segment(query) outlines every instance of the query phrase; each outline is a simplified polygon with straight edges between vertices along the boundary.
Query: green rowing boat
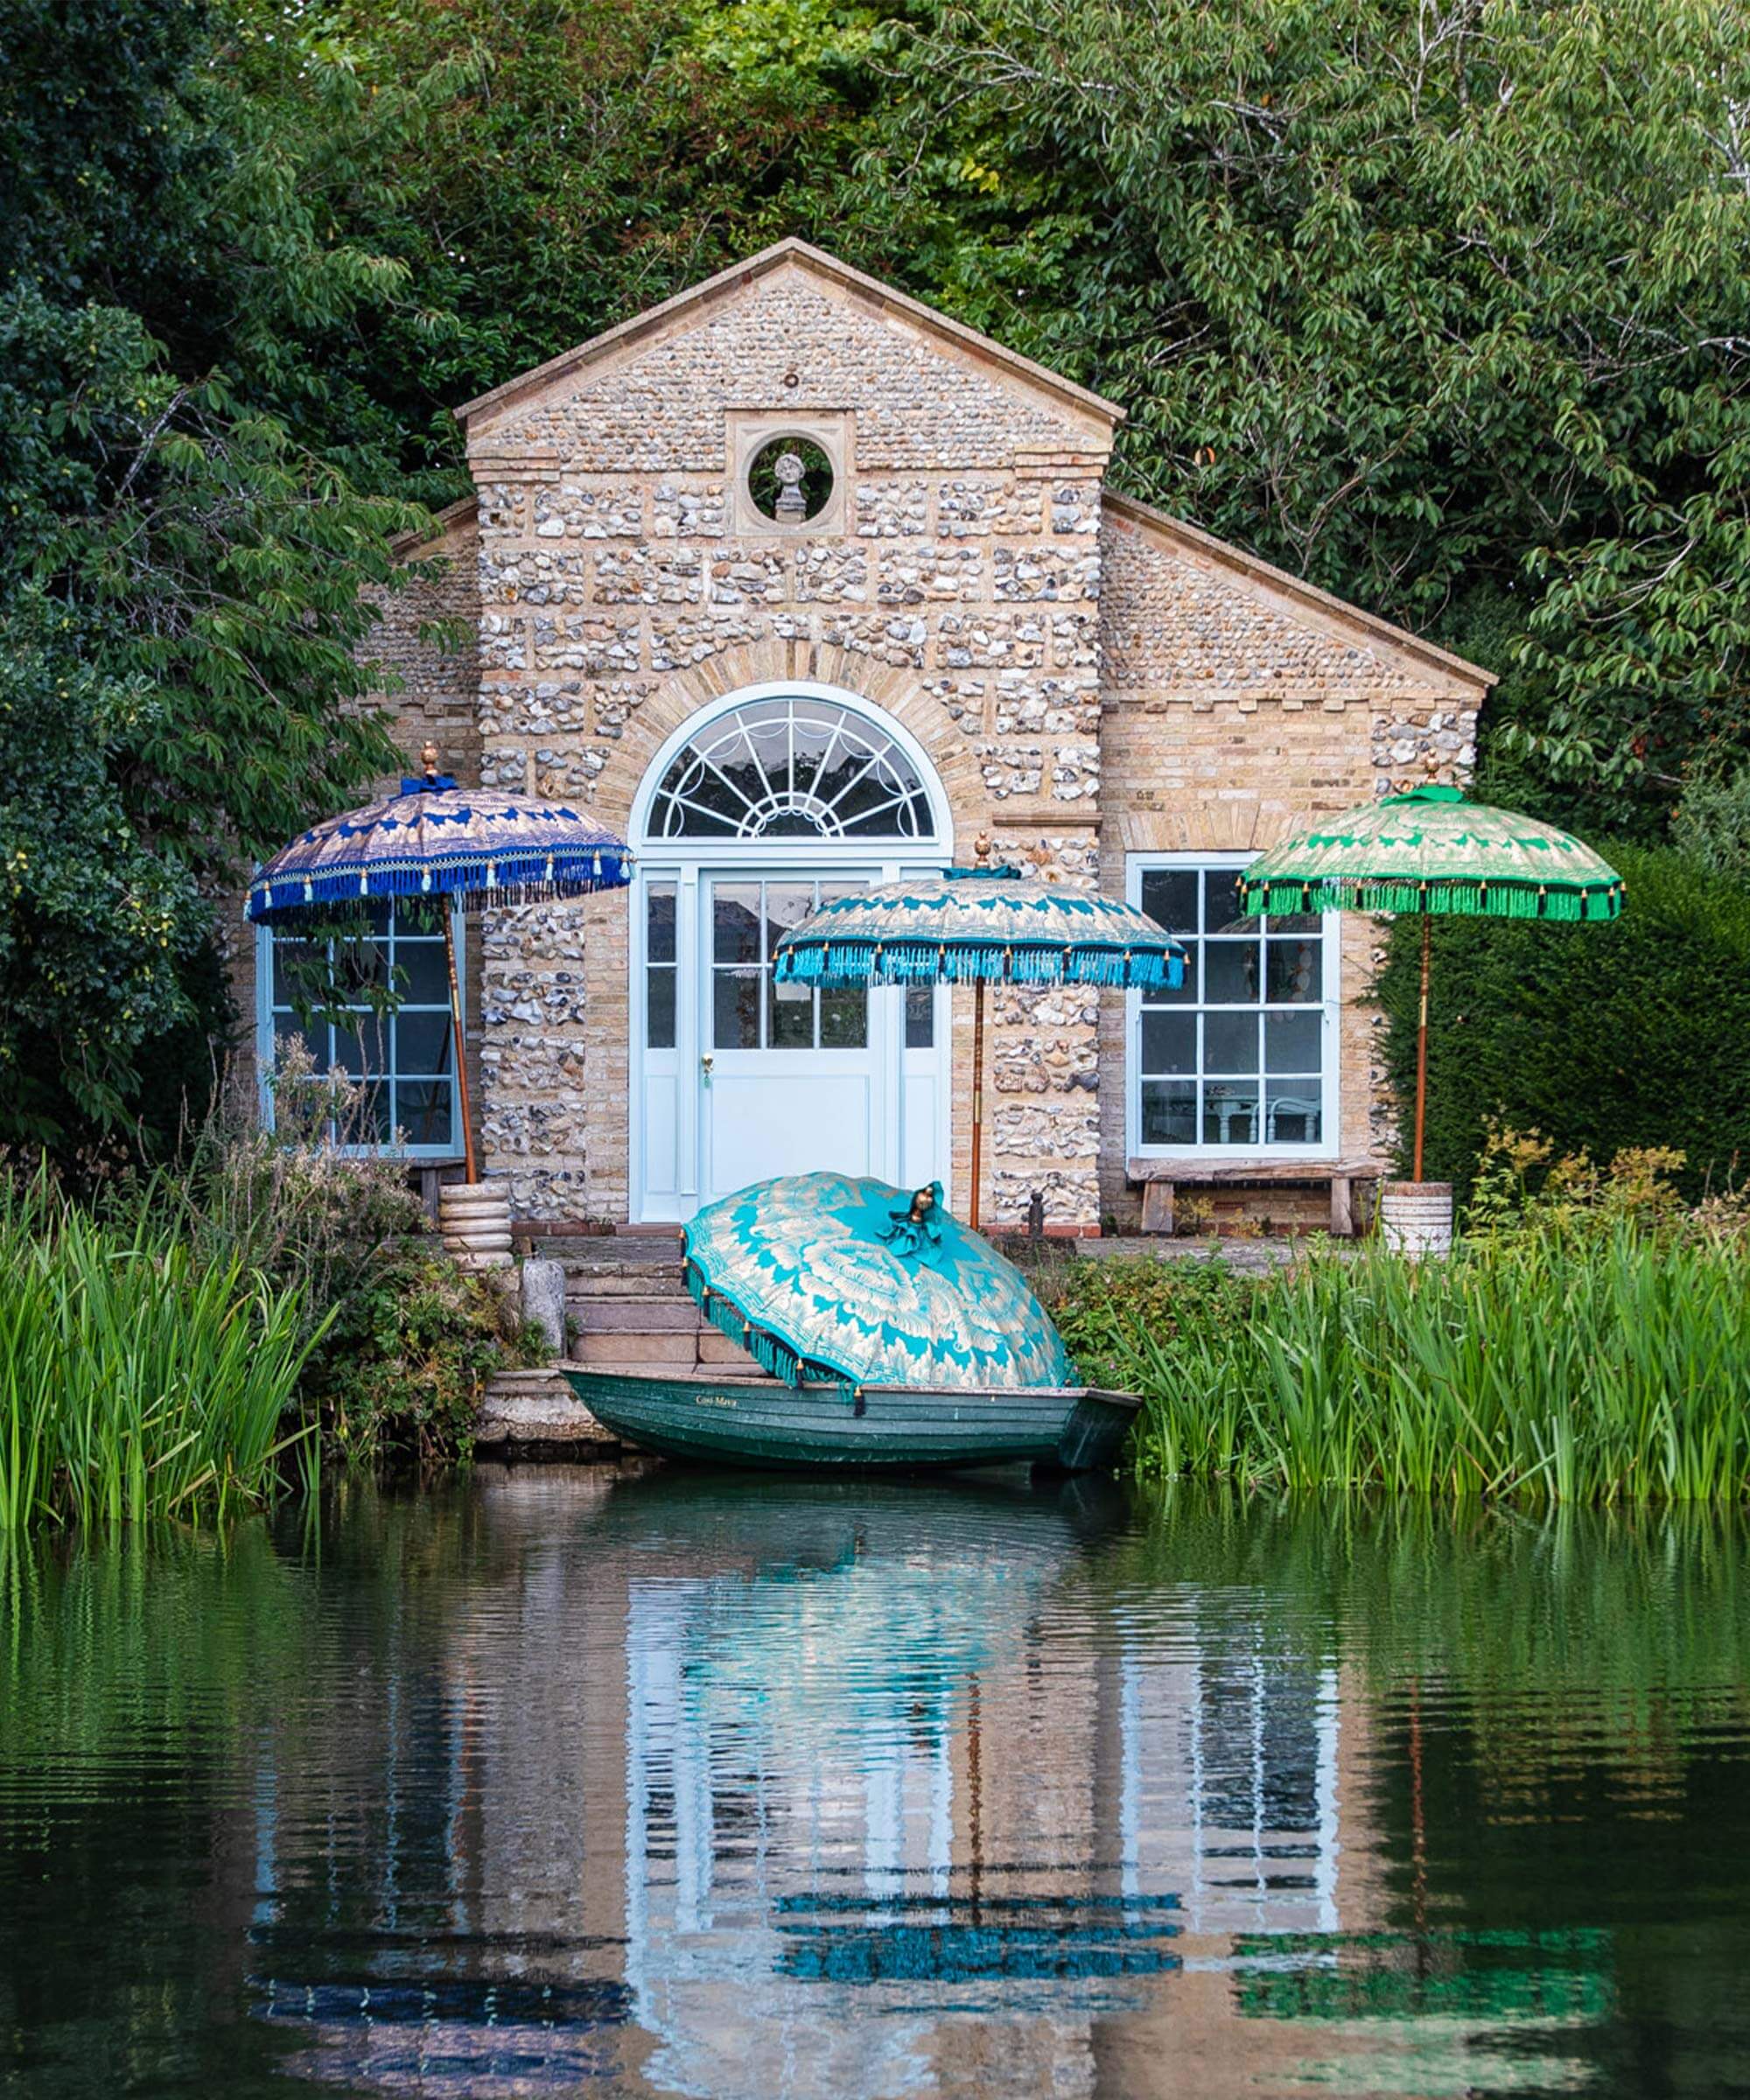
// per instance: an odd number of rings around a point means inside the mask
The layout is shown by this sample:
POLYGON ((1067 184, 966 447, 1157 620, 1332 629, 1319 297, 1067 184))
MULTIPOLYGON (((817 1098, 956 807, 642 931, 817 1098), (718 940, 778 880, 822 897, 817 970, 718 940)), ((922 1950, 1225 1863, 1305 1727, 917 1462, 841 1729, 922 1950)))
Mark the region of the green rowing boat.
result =
POLYGON ((698 1372, 666 1376, 567 1368, 564 1376, 596 1418, 635 1446, 673 1458, 788 1471, 865 1469, 920 1470, 1032 1463, 1077 1472, 1114 1466, 1139 1403, 1134 1396, 1082 1386, 972 1389, 809 1382, 794 1385, 766 1378, 698 1372))

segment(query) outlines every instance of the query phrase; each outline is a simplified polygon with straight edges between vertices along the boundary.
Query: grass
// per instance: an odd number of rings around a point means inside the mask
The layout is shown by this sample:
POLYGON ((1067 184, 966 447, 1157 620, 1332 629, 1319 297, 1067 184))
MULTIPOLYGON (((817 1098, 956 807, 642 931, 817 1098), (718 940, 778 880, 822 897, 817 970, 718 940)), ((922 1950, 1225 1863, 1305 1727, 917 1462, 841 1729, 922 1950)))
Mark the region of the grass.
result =
POLYGON ((0 1534, 44 1521, 94 1525, 212 1514, 272 1499, 287 1468, 310 1475, 317 1464, 313 1427, 288 1424, 301 1370, 314 1340, 297 1288, 271 1286, 242 1254, 205 1258, 147 1201, 121 1222, 98 1220, 65 1200, 41 1176, 29 1182, 0 1176, 0 1534))
POLYGON ((1448 1259, 1415 1263, 1370 1242, 1351 1256, 1325 1248, 1273 1278, 1252 1278, 1177 1264, 1086 1264, 1068 1280, 1056 1314, 1084 1375, 1142 1393, 1145 1404, 1135 1451, 1144 1475, 1224 1478, 1286 1489, 1375 1488, 1422 1496, 1496 1498, 1556 1504, 1743 1498, 1750 1490, 1750 1260, 1740 1238, 1610 1214, 1551 1214, 1463 1240, 1448 1259))

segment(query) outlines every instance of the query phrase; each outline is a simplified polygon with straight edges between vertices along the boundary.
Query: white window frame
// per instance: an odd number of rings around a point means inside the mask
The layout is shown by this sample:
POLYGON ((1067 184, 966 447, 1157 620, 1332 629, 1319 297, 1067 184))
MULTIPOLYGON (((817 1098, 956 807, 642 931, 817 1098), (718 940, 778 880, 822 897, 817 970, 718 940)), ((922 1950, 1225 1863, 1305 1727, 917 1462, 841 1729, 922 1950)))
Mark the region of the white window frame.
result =
MULTIPOLYGON (((1125 1139, 1128 1157, 1236 1166, 1250 1162, 1308 1161, 1309 1166, 1340 1157, 1340 1017, 1342 1006, 1340 914, 1323 914, 1321 974, 1320 1096, 1320 1138, 1310 1143, 1261 1143, 1250 1145, 1144 1144, 1141 1139, 1142 994, 1133 990, 1126 994, 1125 1072, 1125 1139)), ((1210 850, 1200 851, 1143 851, 1126 855, 1126 892, 1129 902, 1140 908, 1144 874, 1158 870, 1231 870, 1237 874, 1258 857, 1255 852, 1210 850)), ((1206 1009, 1200 1001, 1185 1011, 1200 1013, 1206 1009)))
MULTIPOLYGON (((272 942, 276 929, 261 924, 256 927, 256 1038, 260 1113, 263 1128, 270 1132, 275 1129, 275 1104, 270 1081, 276 1052, 274 1026, 272 942)), ((452 1110, 448 1140, 434 1144, 375 1144, 343 1147, 348 1155, 419 1160, 450 1160, 464 1157, 458 1088, 452 1073, 450 1090, 452 1110)), ((465 916, 458 903, 451 906, 458 983, 466 986, 465 916)), ((424 1005, 415 1011, 436 1011, 424 1005)))

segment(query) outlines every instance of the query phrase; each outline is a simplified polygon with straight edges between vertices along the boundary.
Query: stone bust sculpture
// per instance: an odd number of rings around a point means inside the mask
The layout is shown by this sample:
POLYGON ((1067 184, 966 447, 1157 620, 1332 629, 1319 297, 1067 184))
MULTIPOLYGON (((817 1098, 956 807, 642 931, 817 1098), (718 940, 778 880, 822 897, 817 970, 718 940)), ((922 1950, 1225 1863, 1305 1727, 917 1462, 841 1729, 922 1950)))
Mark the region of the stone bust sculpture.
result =
POLYGON ((774 463, 773 472, 780 486, 775 508, 777 519, 788 522, 806 522, 807 506, 802 486, 805 472, 804 462, 796 452, 786 450, 774 463))

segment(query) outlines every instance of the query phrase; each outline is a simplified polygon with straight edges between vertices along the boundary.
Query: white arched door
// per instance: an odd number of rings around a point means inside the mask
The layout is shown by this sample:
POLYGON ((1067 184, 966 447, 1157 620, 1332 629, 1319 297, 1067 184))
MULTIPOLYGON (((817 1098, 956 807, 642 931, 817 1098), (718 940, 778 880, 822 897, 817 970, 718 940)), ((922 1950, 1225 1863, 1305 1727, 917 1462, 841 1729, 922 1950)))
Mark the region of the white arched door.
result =
POLYGON ((832 895, 941 867, 948 858, 948 820, 940 784, 920 749, 878 710, 830 688, 788 685, 749 690, 693 719, 656 757, 634 808, 637 850, 631 988, 633 1217, 639 1222, 683 1221, 714 1199, 774 1174, 828 1168, 879 1176, 902 1186, 947 1177, 947 997, 934 990, 826 991, 776 984, 771 962, 777 939, 832 895))

